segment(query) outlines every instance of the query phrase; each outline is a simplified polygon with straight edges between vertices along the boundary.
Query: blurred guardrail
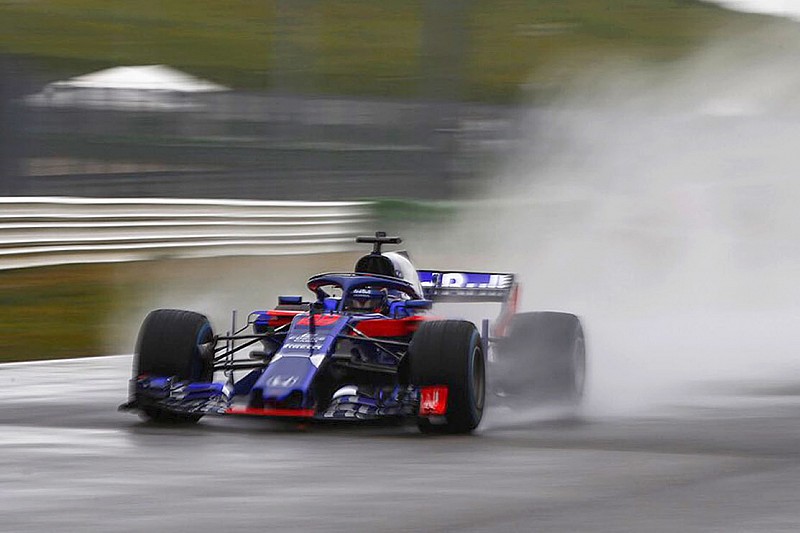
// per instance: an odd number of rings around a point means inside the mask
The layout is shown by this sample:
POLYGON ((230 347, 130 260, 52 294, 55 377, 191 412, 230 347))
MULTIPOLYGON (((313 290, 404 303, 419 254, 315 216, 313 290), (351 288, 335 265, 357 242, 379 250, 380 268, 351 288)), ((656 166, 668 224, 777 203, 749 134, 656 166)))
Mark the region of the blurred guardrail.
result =
POLYGON ((354 235, 370 230, 374 204, 367 202, 310 202, 223 200, 87 198, 45 197, 0 197, 0 270, 75 263, 127 261, 168 258, 209 257, 227 255, 277 255, 336 252, 354 249, 354 235))

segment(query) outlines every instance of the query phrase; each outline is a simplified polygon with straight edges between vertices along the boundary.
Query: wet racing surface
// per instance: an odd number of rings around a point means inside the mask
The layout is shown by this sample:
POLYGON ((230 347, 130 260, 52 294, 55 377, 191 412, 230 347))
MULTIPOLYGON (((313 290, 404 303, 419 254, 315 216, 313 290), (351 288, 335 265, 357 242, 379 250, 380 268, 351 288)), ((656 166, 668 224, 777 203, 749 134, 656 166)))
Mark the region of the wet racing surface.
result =
POLYGON ((231 528, 310 531, 795 531, 800 525, 800 388, 741 393, 736 400, 675 408, 656 417, 560 418, 542 413, 520 415, 495 407, 476 436, 434 437, 419 435, 414 427, 295 426, 232 418, 204 419, 197 427, 157 427, 115 410, 125 397, 130 361, 129 356, 0 366, 0 487, 0 517, 5 531, 165 531, 214 531, 231 528))

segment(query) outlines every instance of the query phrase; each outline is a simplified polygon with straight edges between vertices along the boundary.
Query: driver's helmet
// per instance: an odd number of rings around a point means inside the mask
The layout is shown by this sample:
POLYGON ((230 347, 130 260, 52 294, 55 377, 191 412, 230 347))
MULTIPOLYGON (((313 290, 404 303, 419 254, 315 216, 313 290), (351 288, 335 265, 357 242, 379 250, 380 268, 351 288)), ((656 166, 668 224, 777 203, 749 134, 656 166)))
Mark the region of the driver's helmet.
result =
POLYGON ((382 312, 386 306, 387 302, 387 293, 386 289, 380 288, 380 289, 364 287, 355 289, 351 292, 348 304, 346 308, 351 311, 366 312, 382 312))

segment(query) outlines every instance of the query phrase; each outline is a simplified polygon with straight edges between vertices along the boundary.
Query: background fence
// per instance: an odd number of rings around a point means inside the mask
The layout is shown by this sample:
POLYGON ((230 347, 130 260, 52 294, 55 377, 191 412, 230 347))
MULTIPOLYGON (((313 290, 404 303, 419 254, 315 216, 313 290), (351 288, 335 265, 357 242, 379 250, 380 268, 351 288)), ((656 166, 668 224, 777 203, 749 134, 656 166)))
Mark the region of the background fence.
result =
POLYGON ((309 200, 371 198, 448 198, 473 182, 496 157, 503 140, 513 138, 514 116, 520 111, 506 106, 364 98, 344 98, 270 95, 232 91, 191 96, 191 105, 153 109, 147 100, 119 109, 115 94, 98 93, 92 100, 62 105, 44 98, 31 105, 31 100, 19 100, 16 112, 25 120, 26 142, 13 194, 32 195, 222 198, 309 200))
POLYGON ((373 205, 365 202, 285 202, 147 199, 100 199, 40 197, 16 198, 4 197, 0 199, 0 270, 73 263, 129 261, 163 258, 207 257, 225 255, 276 255, 346 251, 354 248, 354 236, 372 230, 373 205))

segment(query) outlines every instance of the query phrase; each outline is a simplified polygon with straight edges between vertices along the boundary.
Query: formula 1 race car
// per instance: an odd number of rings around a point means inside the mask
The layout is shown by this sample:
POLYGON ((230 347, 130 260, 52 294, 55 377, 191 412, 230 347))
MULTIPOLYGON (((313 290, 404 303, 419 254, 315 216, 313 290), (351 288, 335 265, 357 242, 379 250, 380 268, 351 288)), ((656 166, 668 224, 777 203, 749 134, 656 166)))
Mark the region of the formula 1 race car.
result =
POLYGON ((373 244, 373 251, 359 260, 353 273, 329 273, 312 276, 306 284, 315 297, 309 302, 298 296, 281 296, 275 309, 250 312, 246 324, 238 330, 234 314, 232 333, 216 336, 207 318, 196 312, 166 309, 152 311, 143 322, 138 337, 128 402, 119 409, 137 411, 149 420, 165 422, 197 422, 204 414, 251 415, 287 419, 327 419, 364 420, 384 418, 412 418, 423 432, 467 433, 479 426, 488 397, 545 399, 576 404, 582 396, 585 368, 585 348, 581 322, 575 315, 557 312, 515 313, 519 290, 513 274, 452 271, 416 270, 404 252, 382 252, 382 246, 402 242, 379 231, 374 237, 357 237, 356 242, 373 244), (435 318, 431 311, 434 302, 498 302, 502 306, 496 321, 482 320, 480 330, 470 321, 435 318), (236 356, 250 347, 247 358, 236 356), (225 378, 214 382, 215 373, 225 378))

